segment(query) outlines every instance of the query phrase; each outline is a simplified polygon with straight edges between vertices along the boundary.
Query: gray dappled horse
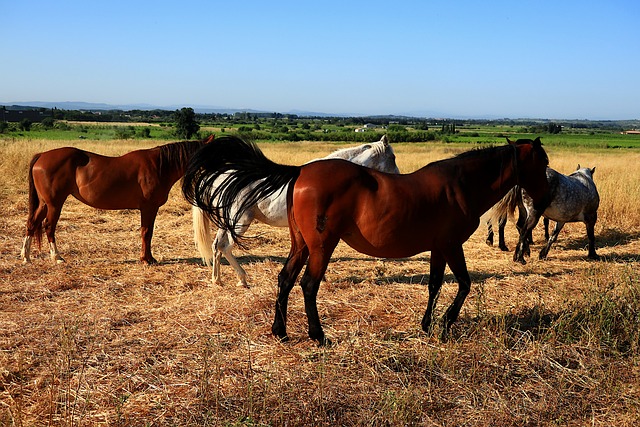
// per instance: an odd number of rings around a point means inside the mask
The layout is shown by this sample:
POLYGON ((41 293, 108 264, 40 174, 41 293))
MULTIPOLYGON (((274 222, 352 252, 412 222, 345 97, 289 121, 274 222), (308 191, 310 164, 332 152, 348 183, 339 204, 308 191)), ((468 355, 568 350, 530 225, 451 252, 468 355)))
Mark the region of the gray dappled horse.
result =
POLYGON ((546 220, 552 220, 557 222, 551 235, 545 230, 546 245, 540 250, 539 259, 545 259, 552 245, 556 241, 560 231, 567 222, 582 222, 586 225, 586 229, 589 242, 588 251, 588 257, 595 260, 600 259, 595 250, 595 240, 594 227, 597 220, 597 212, 599 205, 599 195, 593 180, 594 168, 582 168, 578 164, 578 169, 569 175, 564 175, 548 167, 546 173, 549 185, 548 204, 542 209, 536 210, 530 197, 526 192, 516 185, 504 199, 511 197, 511 203, 498 203, 494 208, 494 218, 498 218, 499 226, 504 227, 504 222, 499 218, 506 218, 507 213, 512 214, 518 206, 520 214, 516 225, 520 234, 519 242, 514 253, 514 261, 525 263, 524 256, 529 254, 529 246, 531 239, 531 232, 542 215, 546 220))

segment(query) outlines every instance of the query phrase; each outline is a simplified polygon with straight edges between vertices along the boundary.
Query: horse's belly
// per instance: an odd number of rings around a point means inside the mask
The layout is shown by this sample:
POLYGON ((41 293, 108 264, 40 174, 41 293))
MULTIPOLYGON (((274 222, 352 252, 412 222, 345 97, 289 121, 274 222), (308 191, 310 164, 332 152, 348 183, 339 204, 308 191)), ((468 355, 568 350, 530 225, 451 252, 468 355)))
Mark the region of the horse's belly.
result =
POLYGON ((432 249, 434 245, 432 236, 424 236, 417 232, 409 236, 397 235, 393 236, 375 235, 367 237, 358 232, 344 234, 341 239, 355 250, 366 255, 383 258, 404 258, 413 256, 432 249))
POLYGON ((572 222, 584 221, 584 211, 568 211, 563 209, 558 206, 551 205, 544 211, 543 216, 554 221, 563 223, 572 222))

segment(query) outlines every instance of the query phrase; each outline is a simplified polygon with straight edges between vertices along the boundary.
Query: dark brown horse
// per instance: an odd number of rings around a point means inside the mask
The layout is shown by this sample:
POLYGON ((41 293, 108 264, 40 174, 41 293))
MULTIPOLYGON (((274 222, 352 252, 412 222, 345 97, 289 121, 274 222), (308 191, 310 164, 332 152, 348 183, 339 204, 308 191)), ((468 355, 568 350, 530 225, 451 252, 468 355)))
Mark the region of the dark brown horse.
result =
POLYGON ((31 243, 34 236, 39 247, 43 228, 49 241, 51 258, 58 263, 64 262, 58 251, 55 238, 55 230, 64 203, 69 195, 92 207, 105 210, 138 209, 141 213, 141 229, 142 245, 140 261, 146 264, 156 263, 151 252, 151 242, 155 220, 159 207, 166 203, 170 189, 183 175, 189 160, 195 152, 213 139, 213 135, 206 140, 177 142, 152 148, 133 151, 119 157, 109 157, 70 147, 59 148, 34 155, 29 170, 29 207, 26 235, 21 252, 24 263, 30 262, 31 243))
POLYGON ((214 221, 233 231, 233 219, 227 213, 235 205, 238 193, 257 180, 262 180, 241 202, 247 207, 285 183, 291 183, 288 190, 288 212, 291 241, 290 255, 278 277, 279 289, 272 332, 282 340, 287 340, 286 323, 288 296, 305 263, 307 267, 301 281, 310 337, 322 344, 327 343, 318 315, 316 296, 331 256, 340 239, 359 252, 377 257, 390 258, 406 257, 431 250, 428 305, 422 321, 423 331, 430 332, 435 302, 443 281, 445 266, 449 265, 459 284, 458 292, 452 304, 446 311, 443 321, 442 338, 446 339, 451 325, 457 318, 470 288, 470 280, 463 251, 463 244, 478 227, 480 216, 498 201, 515 185, 524 187, 536 203, 545 204, 548 185, 545 174, 548 159, 539 139, 510 141, 508 145, 467 152, 453 158, 432 163, 410 174, 401 175, 387 174, 341 160, 323 160, 301 166, 283 166, 270 161, 254 146, 236 138, 226 138, 204 148, 192 160, 183 183, 183 189, 188 200, 209 213, 214 221), (228 173, 225 183, 211 192, 215 177, 228 173), (217 200, 217 206, 211 206, 209 200, 217 200))

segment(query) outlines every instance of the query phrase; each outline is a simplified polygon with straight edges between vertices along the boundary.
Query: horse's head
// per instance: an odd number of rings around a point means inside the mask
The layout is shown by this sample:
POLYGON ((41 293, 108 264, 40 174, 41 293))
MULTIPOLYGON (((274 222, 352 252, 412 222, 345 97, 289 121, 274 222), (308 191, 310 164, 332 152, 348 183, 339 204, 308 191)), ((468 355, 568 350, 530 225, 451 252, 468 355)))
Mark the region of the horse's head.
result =
POLYGON ((399 174, 400 172, 395 161, 396 159, 393 149, 389 143, 386 135, 383 135, 380 141, 364 145, 363 147, 363 151, 352 160, 355 163, 360 164, 366 167, 373 168, 386 173, 399 174))
POLYGON ((517 184, 524 188, 534 201, 534 205, 539 206, 545 203, 549 192, 549 184, 546 176, 546 172, 549 162, 547 154, 543 148, 539 137, 534 140, 526 139, 519 139, 516 141, 507 140, 514 148, 516 153, 517 171, 517 184))
POLYGON ((578 164, 576 171, 571 174, 571 175, 578 174, 583 175, 591 180, 593 180, 593 176, 595 172, 595 167, 591 168, 585 167, 584 168, 579 165, 581 164, 578 164))

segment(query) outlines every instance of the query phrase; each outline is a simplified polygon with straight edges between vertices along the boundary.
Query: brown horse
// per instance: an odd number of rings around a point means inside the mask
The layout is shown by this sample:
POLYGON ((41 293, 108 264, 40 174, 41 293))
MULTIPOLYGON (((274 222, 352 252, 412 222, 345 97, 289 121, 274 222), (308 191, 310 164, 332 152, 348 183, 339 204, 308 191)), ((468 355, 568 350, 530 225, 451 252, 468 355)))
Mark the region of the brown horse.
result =
POLYGON ((283 340, 287 340, 286 323, 288 296, 306 261, 308 266, 301 280, 310 337, 322 344, 328 343, 320 323, 316 303, 316 296, 331 256, 340 239, 359 252, 377 257, 402 258, 430 250, 429 301, 421 324, 424 332, 430 332, 434 305, 443 281, 445 266, 449 265, 459 284, 457 295, 445 313, 441 338, 446 339, 451 325, 457 318, 470 288, 470 279, 467 269, 462 245, 478 227, 480 216, 498 201, 515 185, 525 188, 536 204, 546 204, 548 185, 545 174, 548 158, 539 140, 519 140, 503 146, 471 151, 453 158, 432 163, 410 174, 398 175, 383 173, 341 160, 323 160, 301 166, 283 166, 270 161, 254 146, 236 138, 226 138, 206 147, 194 156, 184 179, 183 188, 188 200, 209 213, 214 221, 233 231, 233 220, 228 213, 245 187, 267 176, 241 202, 247 207, 285 183, 292 183, 288 189, 288 211, 291 245, 289 256, 278 277, 279 290, 272 333, 283 340), (224 184, 211 192, 211 185, 221 174, 229 174, 224 184), (217 206, 211 206, 206 200, 218 200, 217 206))
POLYGON ((70 147, 59 148, 37 154, 31 160, 29 171, 29 206, 26 236, 22 245, 21 255, 25 263, 30 262, 30 250, 33 236, 40 247, 43 227, 49 241, 51 258, 58 263, 64 262, 58 251, 55 238, 55 232, 63 204, 69 195, 92 207, 105 210, 138 209, 141 213, 141 229, 142 245, 140 261, 146 264, 156 263, 151 252, 151 242, 155 220, 159 207, 166 203, 170 189, 183 175, 189 160, 195 152, 214 139, 212 135, 205 140, 176 142, 149 149, 136 150, 119 157, 109 157, 70 147))

